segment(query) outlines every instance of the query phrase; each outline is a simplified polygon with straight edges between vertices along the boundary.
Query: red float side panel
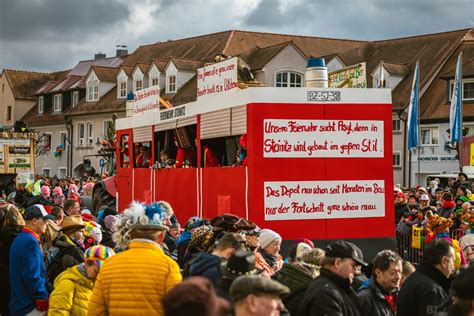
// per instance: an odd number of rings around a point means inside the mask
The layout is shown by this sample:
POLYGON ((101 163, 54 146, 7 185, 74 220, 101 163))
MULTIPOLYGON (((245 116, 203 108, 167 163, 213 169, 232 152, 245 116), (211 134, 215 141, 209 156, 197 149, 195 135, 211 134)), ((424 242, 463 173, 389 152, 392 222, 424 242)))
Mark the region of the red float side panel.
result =
POLYGON ((245 194, 246 182, 246 167, 223 167, 221 168, 205 168, 201 169, 202 175, 202 216, 209 219, 224 213, 231 213, 242 217, 246 217, 246 198, 245 194))

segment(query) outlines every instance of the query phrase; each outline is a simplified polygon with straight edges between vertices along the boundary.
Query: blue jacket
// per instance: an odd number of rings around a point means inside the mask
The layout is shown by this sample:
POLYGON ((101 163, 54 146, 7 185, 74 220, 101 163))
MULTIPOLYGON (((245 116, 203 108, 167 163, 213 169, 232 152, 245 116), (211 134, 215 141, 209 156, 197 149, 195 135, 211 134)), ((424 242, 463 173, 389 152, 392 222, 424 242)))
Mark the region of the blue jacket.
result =
POLYGON ((46 286, 46 271, 44 263, 43 256, 38 240, 32 235, 23 231, 14 240, 10 249, 9 268, 9 275, 11 287, 10 310, 12 315, 24 315, 30 312, 35 308, 37 299, 47 299, 49 295, 46 286))
POLYGON ((205 277, 211 281, 216 288, 221 278, 220 266, 221 260, 218 256, 208 253, 199 253, 191 263, 189 273, 190 271, 190 276, 200 276, 205 277))

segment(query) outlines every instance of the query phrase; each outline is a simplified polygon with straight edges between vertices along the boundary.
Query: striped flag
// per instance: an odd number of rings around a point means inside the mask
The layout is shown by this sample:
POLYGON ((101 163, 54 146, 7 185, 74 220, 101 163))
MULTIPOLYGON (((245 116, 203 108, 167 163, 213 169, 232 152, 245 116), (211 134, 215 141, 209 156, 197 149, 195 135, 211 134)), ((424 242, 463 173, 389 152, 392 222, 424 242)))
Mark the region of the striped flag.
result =
POLYGON ((408 149, 411 150, 419 145, 419 62, 417 61, 413 79, 412 89, 408 111, 408 117, 407 121, 408 127, 408 149))
POLYGON ((380 66, 380 70, 379 81, 378 88, 384 88, 385 86, 384 72, 383 61, 382 61, 380 66))
POLYGON ((456 68, 455 79, 454 86, 452 94, 450 112, 450 125, 451 143, 460 143, 462 136, 462 53, 460 53, 458 57, 456 68))

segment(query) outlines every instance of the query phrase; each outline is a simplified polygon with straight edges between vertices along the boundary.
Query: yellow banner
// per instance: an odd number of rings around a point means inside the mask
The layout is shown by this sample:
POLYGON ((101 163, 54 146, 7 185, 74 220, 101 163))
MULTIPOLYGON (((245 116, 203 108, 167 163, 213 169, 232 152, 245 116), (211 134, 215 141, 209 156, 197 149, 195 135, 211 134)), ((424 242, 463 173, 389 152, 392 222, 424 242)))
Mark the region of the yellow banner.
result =
POLYGON ((474 143, 471 143, 470 146, 470 166, 474 166, 474 143))
POLYGON ((413 226, 412 229, 412 243, 411 247, 417 249, 421 249, 421 233, 422 229, 418 227, 413 226))

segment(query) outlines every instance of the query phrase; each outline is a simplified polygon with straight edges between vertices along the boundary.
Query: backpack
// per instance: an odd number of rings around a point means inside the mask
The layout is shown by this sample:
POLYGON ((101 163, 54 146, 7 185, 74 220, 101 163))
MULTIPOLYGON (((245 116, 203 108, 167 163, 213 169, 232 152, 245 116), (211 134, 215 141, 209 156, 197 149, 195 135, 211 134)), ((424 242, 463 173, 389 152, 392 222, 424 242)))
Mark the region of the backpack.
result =
POLYGON ((63 253, 63 249, 61 249, 56 246, 53 246, 45 252, 46 264, 47 274, 46 272, 48 288, 52 291, 54 288, 54 281, 59 274, 63 271, 61 261, 63 253))

